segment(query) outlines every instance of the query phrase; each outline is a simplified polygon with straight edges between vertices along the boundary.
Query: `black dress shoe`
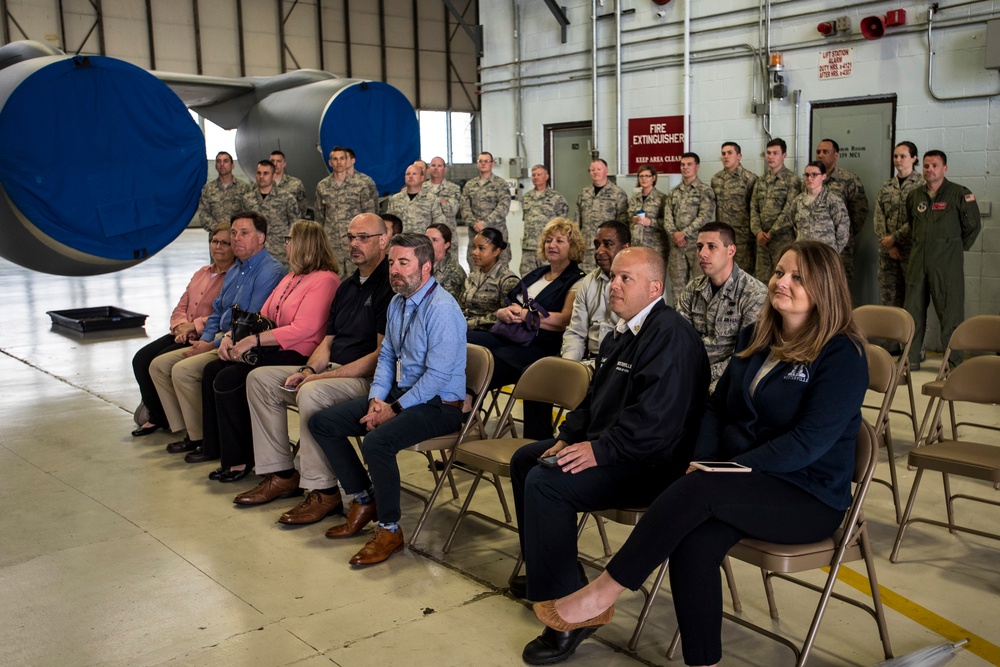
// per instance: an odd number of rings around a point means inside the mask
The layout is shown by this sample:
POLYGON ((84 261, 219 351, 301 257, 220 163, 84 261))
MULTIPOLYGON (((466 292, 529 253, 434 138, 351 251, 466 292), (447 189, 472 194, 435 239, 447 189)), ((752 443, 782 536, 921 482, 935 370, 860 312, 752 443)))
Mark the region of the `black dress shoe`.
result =
POLYGON ((200 445, 193 450, 189 452, 185 455, 184 460, 189 463, 200 463, 218 459, 220 456, 208 456, 200 445))
POLYGON ((201 445, 200 441, 196 442, 191 440, 186 436, 183 440, 170 443, 166 446, 166 451, 169 453, 184 453, 193 451, 201 445))
POLYGON ((218 481, 224 483, 229 483, 241 480, 247 477, 252 471, 250 465, 245 468, 240 470, 225 470, 220 473, 218 477, 218 481))
POLYGON ((225 472, 224 468, 220 466, 215 470, 208 474, 208 480, 218 480, 221 474, 225 472))
MULTIPOLYGON (((526 589, 527 582, 526 575, 519 575, 510 579, 508 583, 510 593, 514 597, 527 600, 526 589)), ((578 561, 577 565, 580 577, 580 589, 588 584, 589 580, 582 565, 578 561)))
POLYGON ((155 424, 148 427, 139 426, 130 433, 134 437, 139 437, 147 435, 159 430, 162 426, 155 424))
POLYGON ((594 633, 596 627, 586 627, 566 632, 560 632, 546 627, 541 635, 537 637, 525 646, 522 653, 522 660, 529 665, 546 665, 558 663, 570 657, 582 641, 594 633))

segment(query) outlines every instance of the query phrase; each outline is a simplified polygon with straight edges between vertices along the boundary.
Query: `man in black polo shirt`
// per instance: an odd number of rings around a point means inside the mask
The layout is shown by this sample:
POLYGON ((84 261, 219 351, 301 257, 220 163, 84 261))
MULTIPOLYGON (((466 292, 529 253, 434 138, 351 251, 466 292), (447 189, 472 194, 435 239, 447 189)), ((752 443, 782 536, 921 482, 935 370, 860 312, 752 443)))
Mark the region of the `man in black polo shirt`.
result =
POLYGON ((351 261, 358 269, 339 287, 332 303, 326 336, 303 367, 265 367, 254 370, 248 377, 247 388, 253 431, 256 472, 266 477, 257 487, 233 498, 237 505, 259 505, 278 498, 300 495, 300 489, 309 489, 304 502, 279 517, 279 523, 304 524, 319 522, 329 514, 343 510, 336 477, 325 455, 305 426, 311 414, 368 393, 385 331, 387 308, 392 297, 386 253, 389 237, 385 223, 376 214, 366 213, 355 217, 349 225, 347 239, 351 261), (295 470, 288 442, 287 404, 297 404, 300 412, 300 471, 295 470))

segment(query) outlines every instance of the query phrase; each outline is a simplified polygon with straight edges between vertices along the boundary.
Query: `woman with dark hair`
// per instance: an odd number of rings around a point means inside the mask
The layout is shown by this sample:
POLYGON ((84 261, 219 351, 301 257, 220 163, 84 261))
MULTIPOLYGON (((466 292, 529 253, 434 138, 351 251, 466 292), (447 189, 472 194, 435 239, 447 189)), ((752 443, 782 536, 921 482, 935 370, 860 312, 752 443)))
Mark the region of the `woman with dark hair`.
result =
POLYGON ((912 242, 909 225, 905 218, 905 206, 907 197, 911 191, 924 185, 924 178, 914 169, 919 159, 916 145, 909 141, 903 141, 896 145, 893 151, 893 163, 896 171, 895 176, 887 181, 877 194, 874 216, 874 231, 879 240, 879 257, 878 272, 882 305, 902 307, 904 302, 906 273, 912 242))
MULTIPOLYGON (((813 240, 825 243, 833 247, 839 254, 846 246, 850 237, 850 220, 845 202, 840 196, 824 186, 828 170, 822 161, 812 161, 807 164, 804 171, 804 190, 793 201, 789 215, 782 221, 793 226, 796 240, 813 240)), ((780 233, 786 228, 780 223, 776 227, 780 233)))
POLYGON ((452 242, 452 231, 445 223, 436 223, 428 226, 425 233, 431 241, 434 249, 434 257, 433 276, 439 284, 459 302, 464 289, 467 275, 463 267, 459 264, 455 253, 451 252, 452 242))
POLYGON ((637 176, 639 190, 629 198, 627 210, 631 225, 631 245, 648 247, 666 257, 669 249, 663 218, 666 196, 663 192, 655 188, 658 178, 655 168, 650 165, 644 165, 638 169, 637 176))
POLYGON ((459 300, 470 330, 488 330, 497 320, 497 311, 506 306, 504 296, 516 287, 520 280, 506 265, 498 261, 502 252, 508 245, 499 230, 487 226, 474 237, 471 255, 474 268, 465 280, 464 291, 459 300))
POLYGON ((250 474, 253 464, 253 441, 249 407, 246 394, 246 378, 255 367, 269 365, 299 366, 305 363, 324 337, 331 304, 340 282, 337 273, 338 267, 324 229, 317 221, 299 220, 293 224, 284 240, 290 271, 277 285, 263 305, 260 314, 276 323, 272 329, 234 341, 232 331, 225 334, 219 348, 219 358, 205 366, 202 383, 202 397, 205 447, 221 453, 221 467, 209 476, 221 482, 236 482, 250 474))
MULTIPOLYGON (((571 317, 575 293, 573 288, 584 275, 578 264, 583 259, 584 243, 578 224, 562 217, 551 220, 545 227, 539 240, 538 255, 549 263, 527 273, 507 295, 513 304, 497 309, 496 314, 498 321, 508 324, 518 324, 524 322, 528 314, 524 294, 547 311, 548 315, 541 318, 540 329, 528 345, 522 345, 488 331, 469 331, 468 342, 489 348, 494 355, 495 367, 490 389, 516 383, 525 368, 544 356, 559 356, 563 334, 571 317)), ((539 440, 551 438, 553 433, 550 405, 525 401, 524 410, 524 437, 539 440)))
POLYGON ((133 371, 140 390, 141 399, 148 412, 148 420, 131 432, 133 436, 143 436, 165 427, 172 421, 177 428, 171 427, 175 431, 183 428, 183 416, 176 410, 171 410, 172 414, 168 414, 158 395, 149 370, 151 361, 161 354, 187 347, 201 336, 206 321, 213 311, 213 302, 220 292, 225 275, 236 261, 230 242, 230 222, 220 222, 212 230, 209 240, 212 263, 201 267, 192 277, 184 293, 171 314, 170 321, 170 332, 141 348, 133 358, 133 371))
POLYGON ((851 300, 841 259, 832 247, 818 242, 796 240, 783 253, 768 286, 769 297, 755 326, 743 330, 734 356, 707 405, 694 454, 694 461, 734 461, 752 469, 741 474, 708 473, 692 467, 657 498, 597 580, 565 598, 535 605, 535 613, 548 629, 525 648, 525 661, 568 656, 580 641, 613 617, 614 603, 625 588, 637 590, 652 571, 668 558, 670 579, 686 665, 715 665, 721 658, 722 595, 719 566, 731 547, 744 537, 783 543, 807 543, 829 538, 841 523, 850 504, 856 439, 861 423, 860 407, 869 383, 863 336, 852 318, 851 300))

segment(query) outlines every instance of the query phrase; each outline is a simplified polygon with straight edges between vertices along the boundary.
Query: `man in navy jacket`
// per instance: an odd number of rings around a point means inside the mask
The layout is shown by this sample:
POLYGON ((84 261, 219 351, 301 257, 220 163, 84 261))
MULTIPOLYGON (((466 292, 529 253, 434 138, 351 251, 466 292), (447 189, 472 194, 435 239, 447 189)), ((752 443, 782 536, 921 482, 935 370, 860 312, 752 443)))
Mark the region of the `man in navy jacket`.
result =
MULTIPOLYGON (((602 342, 593 380, 584 402, 561 425, 558 438, 525 445, 511 459, 511 475, 522 550, 527 572, 526 579, 516 578, 511 582, 512 593, 534 600, 556 599, 574 591, 581 585, 581 572, 577 566, 576 513, 619 507, 644 507, 654 500, 665 487, 684 473, 690 461, 710 378, 708 359, 701 338, 690 324, 663 301, 664 261, 658 254, 646 248, 628 248, 617 254, 611 270, 610 307, 622 320, 602 342), (555 467, 538 466, 538 458, 557 455, 555 467)), ((525 648, 524 659, 530 664, 543 664, 568 657, 587 633, 561 633, 548 628, 525 648)))

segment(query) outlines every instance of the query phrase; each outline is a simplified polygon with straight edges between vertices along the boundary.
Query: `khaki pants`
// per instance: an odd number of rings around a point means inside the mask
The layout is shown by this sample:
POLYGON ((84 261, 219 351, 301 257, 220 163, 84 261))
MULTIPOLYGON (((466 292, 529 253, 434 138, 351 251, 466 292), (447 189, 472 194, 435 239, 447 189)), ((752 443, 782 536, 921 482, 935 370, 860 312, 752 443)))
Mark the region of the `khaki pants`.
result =
MULTIPOLYGON (((337 479, 326 456, 314 439, 307 426, 310 416, 323 409, 362 396, 367 396, 372 378, 341 378, 317 380, 305 383, 295 394, 280 388, 287 378, 296 372, 296 368, 289 366, 273 366, 254 369, 247 378, 247 396, 250 407, 256 473, 261 475, 291 469, 294 464, 288 438, 287 406, 298 405, 300 425, 300 487, 308 489, 327 489, 337 486, 337 479)), ((338 364, 329 364, 328 369, 339 368, 338 364)))
POLYGON ((156 357, 150 365, 150 374, 162 404, 171 431, 176 432, 186 429, 190 440, 202 440, 203 434, 201 378, 204 367, 210 362, 218 358, 218 352, 212 351, 187 357, 183 354, 190 349, 185 347, 156 357))

